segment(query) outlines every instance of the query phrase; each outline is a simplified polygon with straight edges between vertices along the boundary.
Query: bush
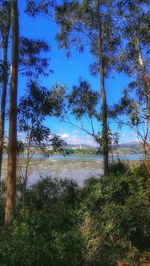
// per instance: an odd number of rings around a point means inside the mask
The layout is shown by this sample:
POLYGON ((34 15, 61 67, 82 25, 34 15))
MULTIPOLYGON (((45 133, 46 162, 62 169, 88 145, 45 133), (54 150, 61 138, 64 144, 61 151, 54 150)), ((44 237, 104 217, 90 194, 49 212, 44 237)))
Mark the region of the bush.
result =
POLYGON ((149 226, 150 216, 150 208, 149 193, 146 188, 144 178, 136 176, 130 173, 130 175, 110 175, 101 179, 100 181, 95 181, 91 186, 91 181, 87 183, 83 191, 82 208, 84 211, 83 227, 82 229, 84 233, 85 245, 84 250, 86 265, 116 265, 118 260, 122 260, 130 265, 141 265, 141 262, 144 258, 144 254, 148 253, 150 249, 150 230, 149 226), (90 185, 92 189, 89 189, 90 185))
POLYGON ((135 177, 138 176, 136 177, 140 177, 144 178, 145 181, 148 180, 149 176, 146 165, 142 162, 140 164, 136 165, 137 164, 132 164, 131 168, 131 172, 135 177))
POLYGON ((115 174, 113 175, 123 174, 127 173, 129 171, 129 167, 126 163, 125 165, 121 160, 116 161, 118 162, 113 162, 110 166, 109 172, 111 175, 115 174))
POLYGON ((150 250, 150 229, 149 225, 150 217, 150 200, 149 190, 145 183, 145 177, 136 169, 119 173, 116 167, 109 176, 106 176, 101 179, 92 178, 86 181, 84 187, 79 189, 74 182, 67 180, 60 180, 48 178, 41 180, 36 184, 27 190, 23 196, 18 190, 16 216, 13 218, 10 227, 4 227, 2 221, 4 218, 4 204, 5 186, 1 184, 0 195, 0 205, 2 209, 0 229, 1 229, 0 240, 0 266, 14 265, 61 266, 112 266, 117 265, 117 261, 120 260, 130 265, 141 266, 142 261, 150 260, 147 255, 150 250))
POLYGON ((24 199, 20 204, 18 201, 19 207, 15 216, 9 228, 5 228, 1 227, 0 244, 0 259, 1 265, 50 265, 55 266, 64 265, 82 265, 81 254, 81 238, 79 232, 77 218, 77 212, 75 206, 77 200, 76 186, 72 181, 62 180, 58 181, 47 178, 44 180, 40 181, 26 192, 24 199))
POLYGON ((0 181, 0 226, 2 226, 4 222, 4 216, 5 202, 6 189, 5 182, 4 181, 0 181))

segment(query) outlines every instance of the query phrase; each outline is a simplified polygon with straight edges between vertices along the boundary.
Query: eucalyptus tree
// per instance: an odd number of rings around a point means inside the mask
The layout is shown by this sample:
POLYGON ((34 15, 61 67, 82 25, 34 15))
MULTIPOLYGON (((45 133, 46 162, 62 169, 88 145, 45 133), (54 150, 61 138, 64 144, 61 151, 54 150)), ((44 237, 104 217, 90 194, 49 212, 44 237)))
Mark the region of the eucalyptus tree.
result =
POLYGON ((1 180, 2 162, 3 151, 4 135, 5 121, 6 101, 7 88, 8 80, 8 43, 9 39, 10 23, 10 1, 6 1, 2 0, 0 4, 0 35, 1 39, 0 44, 0 48, 2 52, 1 67, 1 77, 0 81, 1 89, 1 93, 0 112, 0 178, 1 180))
MULTIPOLYGON (((8 156, 8 167, 7 190, 6 209, 5 218, 5 222, 8 223, 10 222, 10 211, 14 209, 15 195, 16 162, 17 148, 17 86, 18 74, 26 76, 26 83, 31 79, 38 79, 39 75, 48 76, 52 71, 49 67, 49 58, 43 56, 42 52, 49 52, 49 46, 44 42, 37 39, 30 39, 23 36, 19 36, 18 10, 18 1, 12 0, 10 2, 11 8, 11 30, 12 34, 11 38, 12 42, 11 48, 12 54, 11 64, 11 68, 8 69, 8 73, 10 76, 9 109, 9 133, 8 156)), ((8 2, 7 0, 3 2, 8 2)), ((9 17, 6 18, 9 20, 9 17)))
POLYGON ((146 106, 147 110, 147 120, 150 121, 150 75, 149 71, 150 67, 150 52, 149 48, 150 40, 150 33, 149 28, 150 24, 149 7, 149 1, 145 0, 139 1, 138 0, 134 1, 118 1, 118 13, 120 17, 121 31, 122 37, 124 41, 122 47, 122 51, 120 55, 120 61, 118 69, 119 70, 123 71, 129 75, 132 79, 132 83, 129 84, 129 90, 135 90, 139 97, 142 97, 142 100, 145 101, 146 106))
POLYGON ((26 94, 20 99, 18 107, 18 131, 24 134, 24 138, 25 166, 25 170, 22 174, 21 178, 22 178, 21 182, 25 191, 28 179, 28 173, 29 165, 35 153, 39 150, 45 157, 50 156, 46 149, 47 145, 50 145, 52 149, 51 152, 63 152, 63 147, 65 147, 65 143, 60 137, 55 134, 46 126, 44 126, 44 121, 47 114, 50 116, 59 116, 61 112, 62 106, 62 95, 61 98, 58 94, 58 89, 54 89, 49 91, 46 87, 41 86, 37 81, 31 80, 27 83, 26 94))
POLYGON ((107 0, 103 1, 99 0, 91 1, 87 0, 79 1, 71 0, 73 1, 64 1, 62 5, 58 5, 56 8, 56 20, 59 26, 59 32, 57 38, 60 48, 65 48, 70 56, 71 51, 71 47, 75 46, 79 52, 83 52, 87 45, 90 52, 95 59, 95 61, 90 67, 92 74, 98 74, 100 79, 100 91, 102 102, 101 114, 102 126, 103 149, 104 167, 104 174, 106 175, 108 172, 108 151, 109 153, 108 144, 108 110, 107 95, 106 90, 105 81, 111 71, 112 70, 116 60, 116 50, 119 44, 119 37, 117 33, 115 16, 114 11, 114 1, 107 0))
POLYGON ((12 51, 11 68, 10 93, 9 114, 9 133, 8 154, 8 166, 7 187, 6 199, 5 218, 5 224, 9 224, 10 222, 10 216, 12 211, 14 211, 15 203, 15 196, 16 174, 16 168, 17 146, 17 99, 18 77, 18 65, 19 43, 19 33, 18 12, 18 1, 16 0, 11 0, 11 16, 12 38, 12 51))
POLYGON ((52 71, 49 66, 50 58, 48 57, 49 49, 50 51, 49 46, 46 42, 42 41, 39 39, 30 39, 23 36, 22 35, 19 39, 19 71, 20 75, 26 76, 26 80, 27 84, 30 79, 38 79, 40 75, 47 77, 52 71), (43 53, 47 54, 44 57, 43 53))
MULTIPOLYGON (((91 137, 92 137, 95 142, 98 146, 98 153, 103 154, 103 149, 102 151, 103 143, 103 137, 97 126, 101 119, 101 115, 99 111, 99 106, 100 94, 92 89, 90 84, 87 81, 80 79, 78 85, 74 85, 71 90, 70 93, 65 95, 64 100, 65 98, 64 111, 60 117, 62 121, 68 123, 73 126, 81 130, 91 137), (76 121, 74 123, 74 117, 76 121)), ((108 150, 111 154, 112 152, 112 157, 113 159, 113 151, 118 145, 119 136, 117 133, 113 133, 108 127, 108 150)))
POLYGON ((53 9, 56 4, 57 1, 55 0, 26 0, 26 11, 28 14, 29 15, 34 17, 40 14, 47 16, 52 15, 54 9, 53 9))
POLYGON ((149 29, 150 25, 149 8, 149 1, 145 0, 140 1, 118 1, 118 12, 120 24, 120 31, 123 40, 117 68, 118 72, 123 71, 130 77, 130 81, 127 87, 124 91, 120 104, 113 107, 113 115, 115 116, 120 114, 125 115, 129 118, 127 119, 119 119, 119 124, 125 124, 133 128, 137 134, 137 136, 143 147, 145 161, 148 166, 148 170, 150 174, 150 156, 149 158, 150 150, 150 71, 150 52, 149 48, 150 42, 150 33, 149 29))
MULTIPOLYGON (((42 41, 38 39, 29 39, 25 37, 19 37, 19 57, 18 61, 19 67, 19 74, 26 76, 27 80, 34 77, 36 80, 40 74, 46 76, 53 71, 48 69, 49 65, 49 58, 41 56, 41 53, 44 52, 49 53, 49 47, 46 42, 42 41)), ((1 91, 1 102, 0 125, 0 179, 1 177, 2 160, 3 152, 4 135, 5 123, 6 101, 7 89, 7 85, 10 74, 10 60, 7 55, 8 45, 10 26, 10 7, 11 9, 10 1, 2 1, 0 4, 0 12, 1 16, 0 23, 0 29, 1 41, 0 46, 2 53, 3 59, 1 60, 1 64, 0 83, 2 88, 1 91)))

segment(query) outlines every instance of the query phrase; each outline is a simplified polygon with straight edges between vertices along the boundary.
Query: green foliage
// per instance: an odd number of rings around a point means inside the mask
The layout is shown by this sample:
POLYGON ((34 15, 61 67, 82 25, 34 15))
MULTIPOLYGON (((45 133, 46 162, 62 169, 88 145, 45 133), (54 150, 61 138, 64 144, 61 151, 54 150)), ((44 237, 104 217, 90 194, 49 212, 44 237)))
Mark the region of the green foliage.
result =
POLYGON ((149 176, 149 173, 148 173, 146 165, 142 162, 141 163, 137 165, 133 164, 131 164, 131 168, 130 166, 131 171, 134 176, 138 176, 142 177, 146 180, 148 180, 149 176))
POLYGON ((81 254, 81 246, 79 232, 77 225, 77 213, 75 208, 78 203, 77 196, 75 192, 76 185, 71 181, 63 180, 65 181, 52 180, 47 178, 47 179, 40 181, 30 189, 28 189, 25 196, 25 200, 21 205, 17 204, 19 207, 17 211, 17 215, 13 220, 9 228, 1 228, 2 230, 0 238, 0 257, 1 265, 69 265, 82 265, 80 258, 81 254))
MULTIPOLYGON (((13 265, 51 265, 57 266, 61 265, 84 266, 111 266, 116 265, 119 259, 130 265, 140 266, 143 260, 146 262, 146 256, 150 249, 149 241, 150 237, 149 221, 150 215, 149 190, 145 184, 144 170, 140 167, 133 170, 128 169, 120 162, 112 168, 112 174, 101 179, 92 178, 86 181, 84 187, 79 189, 73 181, 45 178, 26 190, 23 196, 17 188, 16 215, 13 219, 11 224, 8 228, 3 226, 4 212, 1 212, 0 221, 1 232, 0 237, 0 261, 2 266, 13 265)), ((3 211, 4 205, 5 185, 1 183, 0 196, 0 206, 3 211)))
POLYGON ((149 72, 150 65, 149 36, 150 33, 148 29, 150 24, 149 9, 149 1, 145 0, 141 1, 118 1, 117 6, 116 12, 118 15, 118 19, 121 23, 120 24, 120 33, 123 37, 122 40, 121 49, 118 55, 119 61, 118 59, 117 71, 126 73, 131 79, 128 85, 124 90, 123 94, 120 100, 119 104, 114 105, 111 111, 113 117, 116 116, 123 115, 119 120, 119 126, 127 125, 133 129, 136 133, 143 147, 144 153, 145 158, 150 159, 147 151, 149 150, 149 137, 150 133, 149 120, 149 72), (124 119, 124 114, 127 117, 124 119))
POLYGON ((121 174, 125 174, 128 170, 129 172, 129 168, 127 164, 126 166, 122 161, 118 160, 118 162, 113 162, 110 166, 110 172, 111 176, 112 174, 116 175, 121 174))
POLYGON ((27 85, 27 92, 25 96, 21 98, 19 103, 18 110, 18 126, 19 132, 23 132, 25 134, 26 145, 27 149, 32 147, 36 147, 40 149, 45 154, 46 152, 44 148, 46 146, 43 144, 50 142, 52 146, 54 151, 65 146, 65 142, 59 138, 59 136, 52 134, 49 128, 43 125, 43 122, 47 113, 50 115, 54 115, 58 116, 62 107, 59 93, 61 89, 56 88, 50 91, 49 91, 44 87, 40 86, 36 81, 30 80, 27 85))
POLYGON ((1 208, 0 217, 0 226, 2 226, 3 225, 4 213, 5 200, 6 186, 4 181, 1 181, 0 184, 0 210, 1 208))
POLYGON ((0 47, 4 47, 4 46, 6 43, 7 38, 8 38, 10 26, 10 2, 6 0, 1 0, 0 5, 0 38, 1 36, 0 43, 0 47))
POLYGON ((24 37, 20 37, 19 42, 19 63, 21 66, 21 73, 27 77, 28 78, 38 78, 40 74, 41 75, 48 76, 49 72, 52 72, 52 70, 49 70, 49 60, 47 57, 43 57, 41 54, 43 53, 41 52, 48 53, 49 49, 48 43, 38 40, 29 39, 24 37))
POLYGON ((57 39, 59 43, 59 47, 67 49, 67 55, 70 56, 71 52, 71 48, 74 46, 80 53, 84 51, 88 45, 91 53, 95 60, 90 67, 92 74, 97 74, 99 70, 99 59, 98 61, 99 53, 98 38, 100 23, 102 23, 101 31, 103 42, 103 61, 105 68, 105 75, 108 75, 109 71, 111 71, 116 61, 115 53, 116 55, 116 50, 119 44, 119 37, 116 20, 114 18, 115 14, 113 1, 90 1, 86 0, 80 1, 71 0, 73 1, 63 1, 63 3, 56 5, 55 12, 55 17, 59 27, 60 27, 60 31, 57 35, 57 39), (101 22, 99 19, 99 12, 101 16, 101 22))
POLYGON ((149 242, 150 232, 149 228, 150 208, 148 191, 145 188, 145 183, 143 178, 131 174, 125 175, 121 174, 115 175, 113 174, 104 178, 100 181, 96 180, 88 183, 84 189, 86 196, 83 200, 82 207, 84 211, 83 231, 85 235, 86 241, 85 259, 87 260, 86 265, 116 265, 116 261, 120 259, 130 265, 141 265, 141 261, 143 258, 144 252, 150 250, 149 242))
POLYGON ((51 13, 51 10, 55 3, 55 1, 53 0, 35 0, 37 1, 31 0, 27 0, 26 3, 27 3, 26 10, 27 14, 34 17, 40 14, 48 15, 48 17, 51 13))
MULTIPOLYGON (((107 131, 107 140, 108 146, 106 150, 112 154, 113 154, 113 151, 117 149, 119 146, 119 134, 115 132, 112 132, 108 126, 107 131)), ((104 144, 105 140, 105 131, 103 128, 102 131, 98 133, 95 137, 95 141, 99 144, 99 153, 101 154, 103 153, 103 149, 102 148, 104 144)))
POLYGON ((99 94, 95 91, 92 90, 90 84, 85 81, 80 80, 79 82, 79 86, 73 86, 72 90, 69 96, 68 97, 68 106, 71 110, 71 112, 76 118, 77 119, 81 119, 85 114, 88 115, 89 118, 92 118, 96 116, 97 112, 99 98, 99 94))
POLYGON ((75 148, 75 153, 78 154, 93 154, 97 155, 98 154, 98 150, 95 148, 96 149, 92 148, 80 148, 82 149, 78 148, 76 150, 75 148))
MULTIPOLYGON (((64 48, 67 52, 67 56, 71 56, 71 48, 74 46, 79 53, 83 52, 87 46, 94 59, 93 63, 90 66, 90 70, 93 75, 99 74, 101 84, 100 89, 101 93, 102 105, 99 109, 102 114, 102 122, 103 146, 104 173, 108 173, 108 154, 109 150, 108 145, 108 131, 107 96, 105 88, 105 79, 112 71, 117 61, 117 49, 120 43, 120 37, 118 33, 118 29, 115 16, 114 7, 115 6, 114 1, 91 1, 87 0, 79 1, 74 0, 70 1, 64 1, 55 6, 55 18, 59 28, 59 33, 57 34, 57 38, 60 48, 64 48)), ((71 98, 71 105, 73 102, 72 114, 79 120, 85 116, 89 122, 92 132, 89 133, 88 129, 83 128, 83 124, 82 122, 80 128, 90 135, 95 137, 96 136, 93 124, 92 118, 98 118, 95 111, 98 100, 98 94, 90 91, 90 87, 81 82, 79 89, 75 86, 76 92, 73 91, 73 101, 71 98), (87 95, 85 95, 88 86, 89 91, 87 95), (84 93, 81 98, 80 89, 84 93), (82 102, 82 104, 80 103, 80 98, 82 102)))
POLYGON ((64 155, 78 154, 76 155, 80 154, 84 155, 82 154, 87 155, 91 154, 94 155, 92 154, 97 155, 98 153, 98 149, 94 148, 74 148, 76 149, 68 148, 64 148, 63 151, 64 151, 64 155))

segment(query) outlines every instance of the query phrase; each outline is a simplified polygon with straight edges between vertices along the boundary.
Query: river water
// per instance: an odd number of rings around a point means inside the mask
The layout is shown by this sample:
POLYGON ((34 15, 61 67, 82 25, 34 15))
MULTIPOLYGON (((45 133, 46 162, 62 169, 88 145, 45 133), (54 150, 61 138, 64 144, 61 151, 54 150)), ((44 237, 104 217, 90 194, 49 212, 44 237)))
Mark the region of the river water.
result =
MULTIPOLYGON (((88 178, 93 176, 94 177, 99 177, 103 174, 103 170, 102 157, 95 155, 71 155, 67 156, 55 155, 48 157, 50 158, 45 158, 41 155, 36 154, 32 160, 29 167, 28 176, 28 185, 34 184, 38 179, 50 176, 53 178, 60 178, 64 179, 65 178, 75 180, 79 185, 83 185, 84 181, 88 178)), ((123 154, 119 156, 119 160, 130 160, 134 161, 142 159, 142 154, 123 154)), ((25 169, 25 158, 20 158, 18 161, 18 175, 23 177, 25 169)), ((7 173, 7 161, 5 156, 3 167, 3 177, 6 177, 7 173)), ((118 156, 114 156, 114 159, 117 160, 118 156)))

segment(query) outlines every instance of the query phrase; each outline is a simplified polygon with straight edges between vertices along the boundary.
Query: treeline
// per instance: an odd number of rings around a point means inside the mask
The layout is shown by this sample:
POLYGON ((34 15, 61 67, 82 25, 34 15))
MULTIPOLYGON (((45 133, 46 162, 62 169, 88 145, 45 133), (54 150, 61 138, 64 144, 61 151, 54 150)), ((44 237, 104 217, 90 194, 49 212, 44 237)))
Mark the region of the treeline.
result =
POLYGON ((64 151, 64 155, 75 154, 93 154, 98 155, 98 149, 94 148, 96 149, 92 148, 77 148, 73 149, 69 148, 64 148, 63 151, 64 151))

